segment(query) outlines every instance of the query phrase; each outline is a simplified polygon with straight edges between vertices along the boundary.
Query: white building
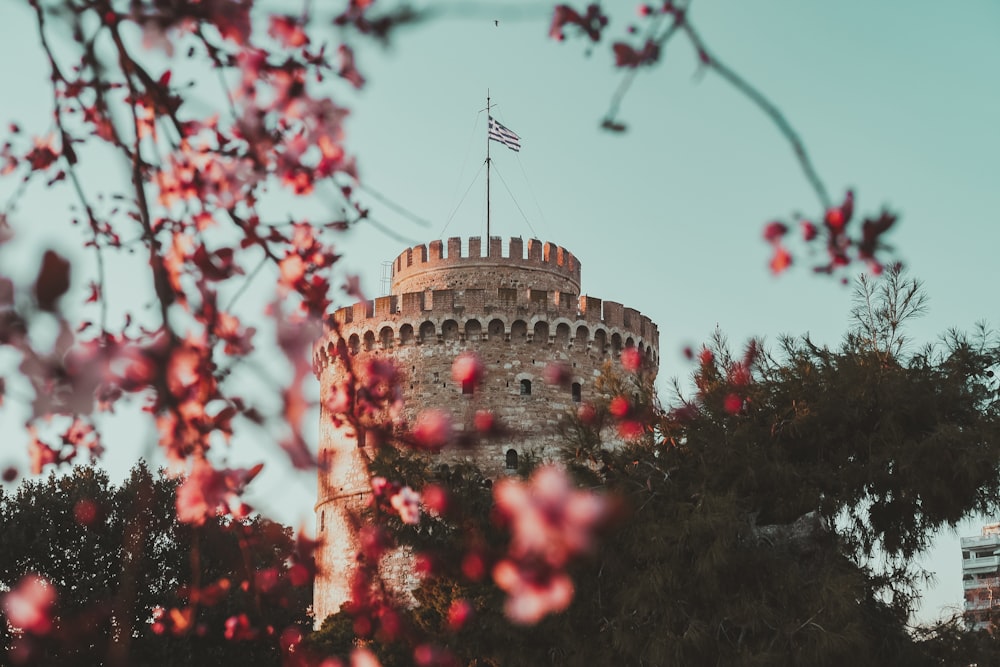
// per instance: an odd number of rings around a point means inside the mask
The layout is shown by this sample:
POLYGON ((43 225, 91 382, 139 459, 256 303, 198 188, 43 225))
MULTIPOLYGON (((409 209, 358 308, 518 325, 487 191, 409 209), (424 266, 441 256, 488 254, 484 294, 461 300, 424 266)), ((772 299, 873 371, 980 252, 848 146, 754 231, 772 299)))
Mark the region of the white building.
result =
POLYGON ((966 621, 976 629, 988 629, 991 624, 990 618, 994 609, 1000 611, 1000 522, 983 526, 981 536, 961 538, 963 583, 964 593, 964 614, 966 621))

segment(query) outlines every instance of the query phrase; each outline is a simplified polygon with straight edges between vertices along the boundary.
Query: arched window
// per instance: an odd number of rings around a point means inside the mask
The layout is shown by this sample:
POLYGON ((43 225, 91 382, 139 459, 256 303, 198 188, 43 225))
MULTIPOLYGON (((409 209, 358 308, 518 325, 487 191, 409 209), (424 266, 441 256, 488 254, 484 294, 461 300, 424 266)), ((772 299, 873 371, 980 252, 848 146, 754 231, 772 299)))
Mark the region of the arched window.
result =
POLYGON ((459 339, 459 324, 454 320, 450 319, 443 322, 442 327, 442 338, 446 341, 454 341, 459 339))
POLYGON ((510 332, 511 340, 517 342, 522 342, 526 340, 527 332, 527 324, 522 320, 515 320, 511 325, 510 332))
POLYGON ((466 339, 471 342, 476 342, 481 340, 482 326, 480 322, 474 318, 466 322, 465 327, 466 339))
POLYGON ((531 395, 531 381, 527 379, 520 380, 520 395, 525 396, 531 395))
POLYGON ((391 327, 385 326, 380 331, 379 336, 382 349, 388 349, 392 347, 393 343, 394 333, 391 327))
POLYGON ((518 456, 517 452, 513 449, 509 449, 506 453, 505 465, 506 469, 512 471, 516 471, 518 467, 518 456))
POLYGON ((547 344, 549 337, 549 326, 547 322, 543 321, 539 321, 535 323, 533 331, 533 342, 540 344, 547 344))
POLYGON ((580 383, 572 383, 572 400, 575 402, 581 402, 581 393, 582 389, 580 383))
POLYGON ((419 334, 419 341, 422 343, 431 343, 436 342, 436 329, 434 324, 429 321, 425 321, 420 325, 419 334))

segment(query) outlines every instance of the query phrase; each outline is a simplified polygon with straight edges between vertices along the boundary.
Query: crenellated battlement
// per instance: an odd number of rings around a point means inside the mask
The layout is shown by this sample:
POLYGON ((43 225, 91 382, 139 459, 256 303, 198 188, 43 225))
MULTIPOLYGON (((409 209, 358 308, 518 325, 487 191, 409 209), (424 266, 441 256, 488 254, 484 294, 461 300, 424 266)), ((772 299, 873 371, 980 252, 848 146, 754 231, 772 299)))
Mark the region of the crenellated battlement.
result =
POLYGON ((502 286, 534 286, 539 289, 552 289, 580 292, 581 265, 574 255, 562 247, 535 239, 509 238, 505 248, 501 237, 489 237, 489 249, 483 249, 481 237, 470 237, 466 248, 461 237, 450 237, 446 242, 439 240, 409 248, 397 256, 393 263, 392 292, 397 293, 418 291, 422 289, 479 288, 502 286))
POLYGON ((434 290, 381 297, 338 309, 329 318, 330 333, 317 343, 314 361, 317 377, 326 366, 332 353, 330 346, 340 337, 353 349, 391 348, 402 345, 454 341, 494 340, 548 344, 561 343, 580 351, 596 349, 597 354, 618 353, 622 348, 636 345, 654 364, 658 359, 658 328, 648 317, 620 303, 556 291, 498 289, 434 290))
POLYGON ((613 301, 606 301, 586 295, 581 296, 555 291, 544 292, 537 290, 509 290, 501 288, 493 290, 478 289, 462 290, 436 290, 381 297, 338 309, 330 316, 330 320, 340 325, 369 325, 395 318, 415 318, 441 316, 498 316, 504 314, 523 316, 549 314, 630 331, 647 338, 652 338, 657 326, 638 311, 613 301))

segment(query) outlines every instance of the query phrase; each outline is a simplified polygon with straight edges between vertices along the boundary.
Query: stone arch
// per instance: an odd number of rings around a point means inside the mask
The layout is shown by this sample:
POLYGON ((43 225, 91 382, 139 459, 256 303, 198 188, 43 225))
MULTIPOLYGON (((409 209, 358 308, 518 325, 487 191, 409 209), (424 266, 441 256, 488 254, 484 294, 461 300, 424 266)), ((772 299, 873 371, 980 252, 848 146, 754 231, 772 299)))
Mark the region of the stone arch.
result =
POLYGON ((414 330, 412 325, 407 323, 402 325, 399 330, 399 336, 401 344, 407 344, 412 342, 414 337, 414 330))
POLYGON ((590 329, 585 325, 579 325, 576 330, 575 339, 574 341, 575 345, 581 349, 585 349, 587 344, 590 339, 590 329))
POLYGON ((539 320, 534 324, 533 331, 533 342, 540 344, 547 344, 549 339, 549 325, 547 321, 539 320))
POLYGON ((581 383, 577 382, 573 382, 571 386, 571 392, 572 400, 578 403, 582 401, 582 387, 581 383))
POLYGON ((482 326, 478 319, 470 319, 465 324, 465 330, 466 340, 472 342, 479 342, 482 338, 482 326))
POLYGON ((352 355, 356 355, 360 350, 360 343, 361 345, 360 337, 355 333, 350 336, 348 340, 348 346, 349 350, 352 355))
POLYGON ((621 353, 622 347, 622 338, 620 333, 614 332, 611 337, 611 345, 613 354, 616 356, 621 353))
POLYGON ((593 332, 594 349, 598 354, 603 355, 606 351, 608 343, 607 338, 607 332, 602 327, 593 332))
POLYGON ((457 321, 453 319, 448 319, 443 322, 441 327, 442 339, 445 341, 455 341, 459 340, 459 326, 457 321))
POLYGON ((630 336, 628 337, 627 337, 624 344, 625 348, 630 348, 635 347, 635 343, 634 339, 630 336))
POLYGON ((379 333, 380 344, 383 349, 388 349, 393 346, 394 336, 393 329, 389 326, 383 326, 379 333))
POLYGON ((510 331, 510 337, 512 342, 522 342, 526 341, 527 331, 527 325, 525 321, 521 320, 516 320, 511 324, 510 331))
POLYGON ((488 334, 491 340, 503 340, 503 336, 505 332, 505 326, 503 321, 499 319, 492 319, 488 325, 488 334))
POLYGON ((505 469, 509 471, 516 471, 518 468, 518 452, 512 448, 508 449, 505 455, 505 469))
POLYGON ((532 393, 532 383, 530 379, 525 378, 519 381, 519 392, 521 396, 530 396, 532 393))
POLYGON ((569 343, 570 335, 570 326, 564 322, 557 323, 555 334, 555 342, 565 345, 569 343))
POLYGON ((363 346, 365 351, 370 351, 374 350, 375 346, 375 336, 374 331, 368 330, 364 333, 363 340, 363 346))
POLYGON ((419 332, 419 341, 422 343, 436 342, 436 329, 434 323, 430 321, 425 321, 420 325, 419 332))

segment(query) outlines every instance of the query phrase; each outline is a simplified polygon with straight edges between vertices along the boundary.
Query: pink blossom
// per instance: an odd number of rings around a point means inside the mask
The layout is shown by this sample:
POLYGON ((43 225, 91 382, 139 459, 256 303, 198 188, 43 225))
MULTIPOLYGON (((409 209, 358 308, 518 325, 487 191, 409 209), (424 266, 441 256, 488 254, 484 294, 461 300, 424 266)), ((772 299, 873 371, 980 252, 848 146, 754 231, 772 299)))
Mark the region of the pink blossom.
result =
POLYGON ((599 41, 603 29, 608 23, 608 17, 601 13, 600 4, 592 3, 587 7, 586 14, 582 15, 568 5, 560 4, 555 6, 549 32, 551 38, 561 41, 565 38, 563 28, 567 25, 575 25, 595 43, 599 41))
POLYGON ((360 278, 357 274, 353 274, 346 277, 343 289, 346 294, 360 301, 367 301, 366 297, 361 288, 360 278))
POLYGON ((372 489, 373 495, 377 497, 382 495, 391 485, 385 477, 381 476, 376 476, 371 478, 370 485, 372 489))
POLYGON ((483 377, 483 365, 478 356, 472 352, 462 352, 453 362, 451 371, 453 380, 464 387, 468 385, 475 386, 479 384, 483 377))
POLYGON ((466 599, 457 599, 452 601, 447 614, 448 627, 453 631, 457 631, 464 627, 473 614, 473 610, 471 605, 466 599))
POLYGON ((35 435, 35 431, 34 427, 30 427, 29 432, 33 436, 29 444, 29 453, 31 461, 31 468, 32 474, 40 474, 45 466, 58 464, 60 460, 59 454, 56 450, 42 442, 35 435))
POLYGON ((803 240, 809 242, 815 239, 818 234, 818 229, 815 224, 807 220, 803 220, 800 224, 803 240))
POLYGON ((777 275, 783 272, 791 266, 792 262, 792 257, 788 251, 780 244, 775 244, 774 253, 769 263, 769 267, 772 273, 777 275))
POLYGON ((633 68, 654 63, 660 58, 660 47, 654 40, 648 40, 641 49, 636 49, 623 42, 618 42, 612 45, 612 49, 615 56, 616 67, 633 68))
POLYGON ((297 283, 304 278, 306 270, 306 265, 302 258, 297 254, 289 254, 279 263, 280 275, 280 284, 288 288, 294 289, 297 283))
POLYGON ((350 408, 350 396, 348 384, 344 382, 334 384, 325 402, 325 406, 328 412, 332 415, 341 415, 347 413, 350 408))
POLYGON ((560 467, 549 465, 538 468, 527 483, 511 477, 496 482, 493 493, 497 511, 511 522, 512 537, 510 555, 518 559, 527 558, 540 559, 553 567, 563 567, 571 557, 588 551, 592 547, 593 531, 611 515, 608 500, 601 495, 574 489, 566 472, 560 467))
POLYGON ((365 78, 356 68, 355 60, 353 50, 346 45, 342 44, 338 47, 338 55, 340 59, 340 66, 338 75, 346 80, 356 88, 360 89, 365 84, 365 78))
POLYGON ((382 667, 380 662, 372 652, 365 648, 357 648, 352 651, 350 662, 350 667, 382 667))
POLYGON ((47 634, 52 628, 52 614, 57 595, 54 586, 44 578, 34 575, 29 575, 22 578, 16 587, 2 597, 3 608, 12 627, 38 635, 47 634))
POLYGON ((488 410, 478 410, 475 414, 473 420, 473 425, 477 432, 487 435, 495 433, 498 428, 497 420, 494 414, 488 410))
POLYGON ((623 367, 627 372, 634 373, 638 371, 642 365, 642 356, 638 349, 634 347, 628 347, 622 350, 620 359, 623 367))
POLYGON ((272 37, 280 41, 285 47, 296 48, 306 45, 309 41, 302 25, 295 17, 282 15, 272 15, 269 20, 268 34, 272 37))
POLYGON ((390 504, 396 511, 404 523, 414 525, 419 523, 420 519, 420 505, 421 495, 407 486, 402 488, 390 498, 390 504))
POLYGON ((249 469, 228 469, 216 470, 205 458, 195 458, 191 472, 177 490, 176 497, 176 507, 179 521, 196 525, 202 525, 207 517, 212 515, 221 507, 225 509, 230 501, 238 501, 238 497, 244 487, 263 469, 263 464, 259 464, 249 469))
POLYGON ((625 440, 632 440, 639 437, 646 431, 646 427, 644 423, 640 421, 632 419, 627 419, 618 423, 618 432, 620 437, 625 440))
POLYGON ((453 428, 451 416, 446 411, 439 409, 426 409, 419 413, 412 431, 412 435, 417 445, 428 450, 437 451, 444 447, 453 437, 453 428))
POLYGON ((616 396, 610 401, 609 408, 611 415, 618 419, 622 419, 626 417, 632 409, 628 400, 628 399, 623 396, 616 396))
POLYGON ((574 587, 569 577, 561 572, 550 572, 548 576, 536 578, 531 576, 530 571, 522 568, 510 560, 503 560, 496 565, 493 572, 494 580, 499 588, 508 594, 504 607, 505 615, 514 623, 525 625, 538 623, 546 615, 563 611, 569 606, 574 594, 574 587))
POLYGON ((565 385, 572 379, 569 367, 565 363, 553 362, 546 365, 543 371, 543 378, 547 384, 556 385, 565 385))
POLYGON ((449 503, 449 496, 446 490, 440 486, 435 484, 428 484, 421 490, 421 500, 425 507, 434 514, 441 515, 447 511, 449 503))
POLYGON ((774 221, 769 223, 765 226, 763 235, 766 241, 773 244, 780 242, 780 241, 788 231, 788 227, 783 223, 779 221, 774 221))
POLYGON ((253 639, 256 634, 251 626, 248 616, 244 613, 239 613, 241 614, 229 617, 226 621, 224 635, 227 640, 236 641, 244 641, 253 639))

